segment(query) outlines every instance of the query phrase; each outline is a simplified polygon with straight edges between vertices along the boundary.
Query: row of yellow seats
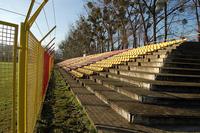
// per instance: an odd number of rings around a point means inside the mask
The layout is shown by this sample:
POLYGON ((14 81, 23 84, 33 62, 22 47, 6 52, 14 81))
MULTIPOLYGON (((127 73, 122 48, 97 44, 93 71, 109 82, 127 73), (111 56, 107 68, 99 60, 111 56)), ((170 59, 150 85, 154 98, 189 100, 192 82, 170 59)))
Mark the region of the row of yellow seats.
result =
MULTIPOLYGON (((102 71, 102 69, 97 68, 97 69, 93 67, 93 71, 91 67, 89 68, 91 69, 86 68, 82 67, 84 68, 77 68, 79 69, 69 71, 69 73, 75 76, 76 77, 81 78, 85 75, 83 74, 90 75, 94 73, 94 70, 102 71)), ((73 66, 77 64, 80 64, 89 60, 92 58, 97 58, 104 55, 104 54, 108 54, 106 53, 103 53, 99 54, 91 55, 84 57, 83 57, 76 59, 73 60, 73 58, 70 63, 72 63, 67 65, 68 66, 68 67, 73 66)), ((66 66, 66 65, 64 66, 65 68, 66 66)))
POLYGON ((60 63, 57 64, 61 67, 66 66, 71 67, 69 66, 74 66, 74 65, 82 63, 92 58, 95 58, 103 55, 104 54, 106 53, 103 53, 99 54, 89 55, 85 57, 79 57, 66 60, 60 63))
POLYGON ((144 55, 148 53, 148 52, 152 52, 157 50, 174 44, 183 42, 184 41, 185 41, 185 39, 183 40, 174 40, 174 41, 158 43, 158 44, 147 45, 143 47, 135 48, 137 49, 132 49, 117 55, 115 55, 107 59, 100 61, 97 62, 88 66, 85 66, 86 69, 89 69, 95 71, 103 71, 104 68, 108 68, 113 66, 115 64, 122 64, 120 63, 128 61, 132 58, 135 58, 141 55, 144 55))
POLYGON ((76 62, 69 64, 69 66, 72 66, 86 62, 93 58, 97 58, 105 54, 108 54, 106 53, 101 53, 99 54, 89 55, 81 58, 81 59, 76 61, 76 62))
MULTIPOLYGON (((71 70, 70 73, 75 76, 79 78, 81 78, 85 75, 83 74, 90 75, 94 73, 95 72, 91 70, 86 68, 79 68, 75 70, 71 70)), ((101 53, 103 54, 98 54, 98 56, 97 55, 93 56, 90 56, 89 59, 96 57, 98 57, 102 55, 105 53, 101 53)), ((78 63, 81 63, 85 61, 87 60, 83 60, 78 63)), ((88 61, 88 58, 87 59, 88 61)))
POLYGON ((90 70, 82 68, 80 68, 76 69, 76 70, 84 74, 91 75, 94 73, 92 70, 90 70))
POLYGON ((104 69, 102 67, 92 66, 92 64, 89 66, 84 66, 85 69, 87 69, 97 72, 103 71, 104 69))
POLYGON ((82 78, 83 76, 83 74, 74 70, 70 70, 72 71, 69 71, 69 73, 79 78, 82 78))
POLYGON ((147 54, 148 52, 152 52, 168 46, 185 41, 186 40, 173 40, 175 41, 166 42, 155 44, 145 46, 134 49, 132 49, 111 57, 104 60, 99 61, 93 64, 87 65, 89 66, 84 66, 83 68, 79 68, 72 74, 76 76, 77 77, 82 77, 83 75, 84 74, 89 75, 94 74, 94 72, 104 71, 104 68, 109 68, 113 66, 114 65, 121 64, 122 62, 126 62, 131 60, 129 59, 135 58, 139 56, 147 54))
POLYGON ((116 55, 119 56, 129 56, 133 55, 137 56, 145 54, 148 52, 152 52, 159 49, 172 45, 176 43, 179 43, 184 41, 186 40, 174 40, 176 41, 164 42, 156 44, 149 45, 142 47, 130 50, 121 54, 122 55, 116 55))

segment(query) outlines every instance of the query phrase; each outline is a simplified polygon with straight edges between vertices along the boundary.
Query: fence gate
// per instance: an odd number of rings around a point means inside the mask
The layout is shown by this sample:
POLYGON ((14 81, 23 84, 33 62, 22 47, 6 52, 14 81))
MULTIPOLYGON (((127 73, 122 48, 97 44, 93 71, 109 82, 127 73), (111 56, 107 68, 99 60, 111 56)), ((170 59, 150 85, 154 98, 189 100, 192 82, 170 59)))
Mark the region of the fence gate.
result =
POLYGON ((16 101, 17 95, 17 61, 18 63, 17 48, 18 29, 18 25, 2 21, 0 21, 0 133, 3 132, 16 132, 16 114, 17 108, 16 110, 17 99, 16 101))

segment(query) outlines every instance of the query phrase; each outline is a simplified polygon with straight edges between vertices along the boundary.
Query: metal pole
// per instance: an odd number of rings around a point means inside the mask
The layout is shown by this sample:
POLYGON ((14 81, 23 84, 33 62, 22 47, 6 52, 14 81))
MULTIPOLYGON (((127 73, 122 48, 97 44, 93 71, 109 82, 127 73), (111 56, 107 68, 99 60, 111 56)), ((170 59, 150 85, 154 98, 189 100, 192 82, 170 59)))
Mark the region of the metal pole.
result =
POLYGON ((28 12, 26 16, 24 24, 25 23, 26 24, 27 23, 29 18, 34 5, 35 1, 36 0, 32 0, 30 5, 29 8, 28 12))
POLYGON ((46 50, 50 44, 55 40, 55 36, 45 47, 46 50))
POLYGON ((56 51, 54 50, 49 53, 51 55, 56 51))
POLYGON ((40 44, 44 39, 46 39, 47 36, 54 30, 55 30, 56 26, 54 26, 44 37, 40 40, 40 44))
POLYGON ((37 17, 45 5, 48 1, 49 0, 44 0, 41 5, 40 5, 36 11, 28 21, 27 24, 27 26, 31 27, 32 25, 35 21, 37 17))
POLYGON ((21 23, 20 41, 20 45, 19 60, 19 74, 18 78, 19 82, 19 86, 18 103, 18 133, 25 133, 27 131, 26 126, 26 118, 27 114, 26 109, 26 103, 27 101, 26 96, 26 92, 27 70, 27 53, 28 37, 28 33, 25 28, 25 24, 23 23, 21 23))
POLYGON ((55 44, 54 42, 46 51, 48 52, 55 44))
POLYGON ((17 101, 16 103, 17 94, 16 96, 17 90, 16 83, 17 77, 16 79, 17 68, 16 64, 17 66, 17 48, 18 32, 18 25, 16 25, 15 28, 15 33, 14 48, 14 54, 13 59, 14 57, 13 62, 13 121, 12 125, 13 133, 17 132, 17 121, 16 114, 17 116, 16 112, 17 108, 16 105, 17 101))

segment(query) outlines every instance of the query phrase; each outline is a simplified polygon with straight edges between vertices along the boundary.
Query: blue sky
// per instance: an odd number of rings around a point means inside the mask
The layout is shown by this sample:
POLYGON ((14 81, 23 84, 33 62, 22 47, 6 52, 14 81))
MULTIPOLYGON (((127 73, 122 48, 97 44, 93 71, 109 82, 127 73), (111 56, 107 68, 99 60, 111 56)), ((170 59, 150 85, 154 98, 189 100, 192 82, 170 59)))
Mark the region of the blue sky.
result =
MULTIPOLYGON (((78 16, 85 13, 85 11, 84 7, 85 1, 83 0, 54 0, 55 7, 56 13, 56 23, 57 27, 56 32, 56 44, 57 44, 62 40, 64 39, 72 24, 77 20, 78 20, 78 16)), ((48 21, 49 28, 48 28, 45 18, 44 11, 42 11, 36 21, 40 29, 41 29, 42 33, 40 33, 36 25, 37 24, 34 24, 31 30, 39 39, 48 32, 48 30, 50 27, 50 29, 55 25, 54 22, 53 7, 52 0, 49 0, 49 1, 45 7, 45 11, 48 19, 48 21)), ((1 8, 17 12, 22 14, 26 14, 31 0, 2 0, 0 3, 0 8, 1 8)), ((19 24, 24 21, 24 17, 19 15, 14 14, 4 11, 0 10, 0 20, 14 23, 19 24)), ((54 33, 45 40, 44 44, 48 42, 52 37, 54 33)), ((33 11, 40 5, 36 3, 34 7, 33 11)), ((42 2, 42 0, 36 0, 36 2, 42 2)))

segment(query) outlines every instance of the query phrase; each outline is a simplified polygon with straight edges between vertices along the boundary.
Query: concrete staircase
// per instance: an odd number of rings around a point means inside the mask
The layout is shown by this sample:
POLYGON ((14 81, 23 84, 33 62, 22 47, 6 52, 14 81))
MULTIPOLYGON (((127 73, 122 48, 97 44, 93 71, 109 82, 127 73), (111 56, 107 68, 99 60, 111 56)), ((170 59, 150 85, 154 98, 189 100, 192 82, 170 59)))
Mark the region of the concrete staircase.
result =
POLYGON ((85 108, 89 116, 96 126, 99 131, 120 132, 146 132, 150 133, 165 132, 200 132, 200 55, 200 43, 189 42, 185 42, 181 45, 171 46, 143 56, 142 56, 120 65, 116 65, 104 72, 99 72, 95 75, 90 76, 86 79, 83 79, 72 77, 63 70, 60 70, 67 83, 70 87, 81 103, 85 108))

